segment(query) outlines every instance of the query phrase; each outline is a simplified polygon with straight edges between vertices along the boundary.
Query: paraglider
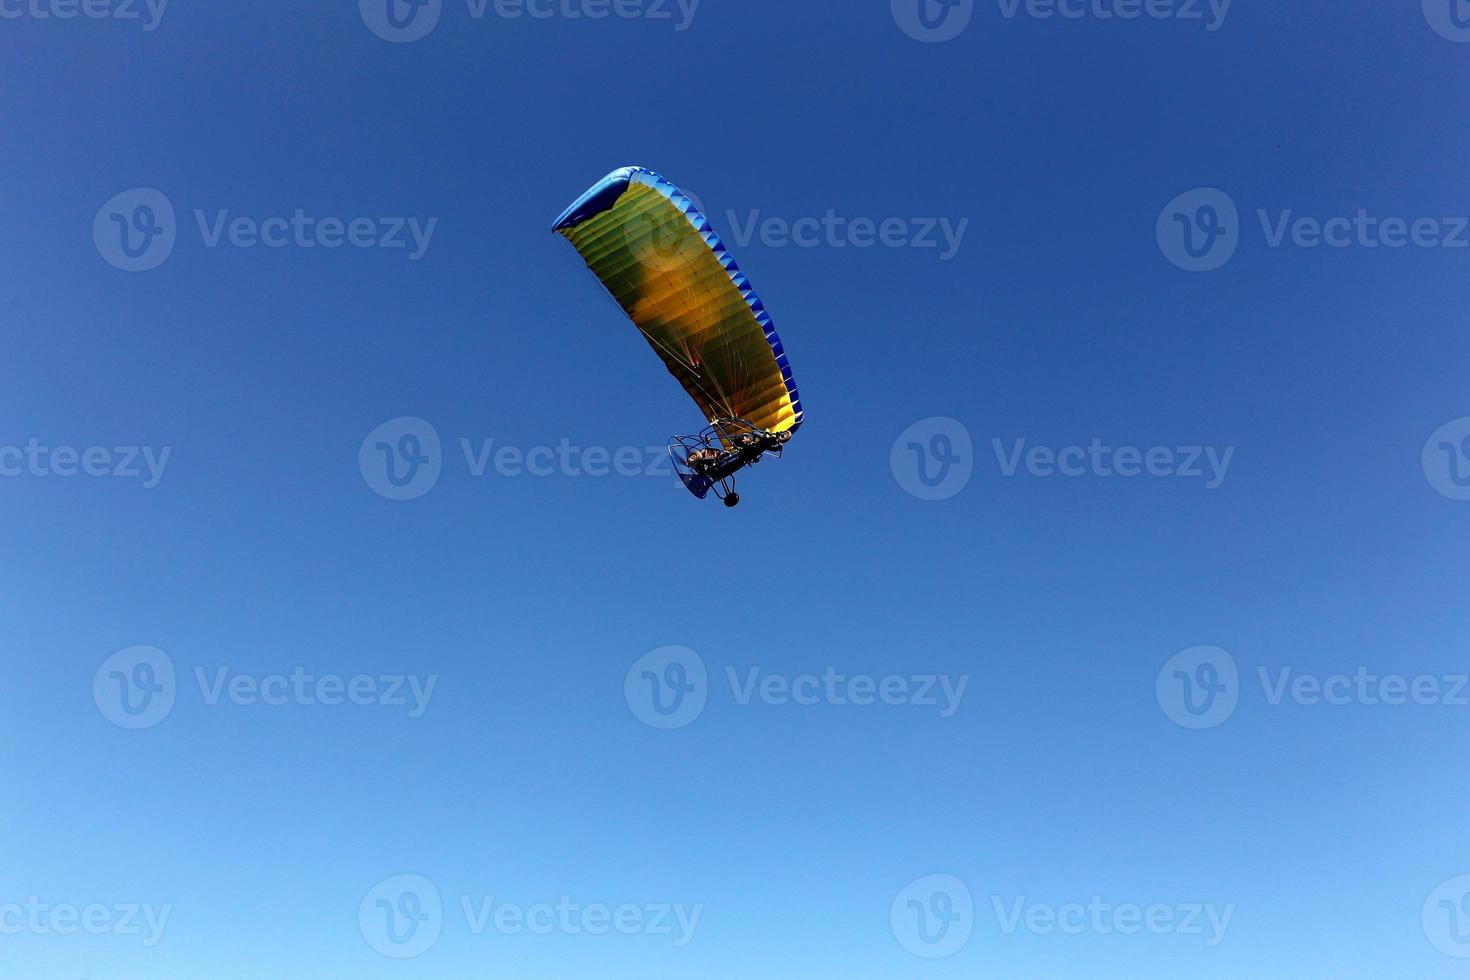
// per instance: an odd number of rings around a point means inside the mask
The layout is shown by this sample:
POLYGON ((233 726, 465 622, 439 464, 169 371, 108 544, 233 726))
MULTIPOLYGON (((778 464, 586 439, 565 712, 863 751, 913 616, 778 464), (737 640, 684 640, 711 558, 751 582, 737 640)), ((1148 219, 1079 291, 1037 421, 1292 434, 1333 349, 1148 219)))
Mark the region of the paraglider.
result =
POLYGON ((800 398, 785 351, 762 302, 698 206, 672 183, 644 167, 626 167, 609 173, 569 206, 552 228, 567 238, 704 414, 707 424, 697 435, 675 436, 668 447, 677 473, 692 494, 703 500, 711 491, 730 508, 739 503, 734 475, 768 455, 779 457, 804 418, 800 398))

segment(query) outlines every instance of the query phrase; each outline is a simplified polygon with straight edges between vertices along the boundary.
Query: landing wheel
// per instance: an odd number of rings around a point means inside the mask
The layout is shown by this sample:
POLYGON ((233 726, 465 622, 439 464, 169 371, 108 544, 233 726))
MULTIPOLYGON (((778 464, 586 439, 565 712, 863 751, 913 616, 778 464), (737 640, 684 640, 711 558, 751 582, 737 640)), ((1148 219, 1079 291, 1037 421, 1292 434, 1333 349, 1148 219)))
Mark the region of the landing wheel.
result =
POLYGON ((740 501, 740 495, 734 491, 725 496, 724 501, 724 505, 728 508, 732 508, 738 505, 740 501))

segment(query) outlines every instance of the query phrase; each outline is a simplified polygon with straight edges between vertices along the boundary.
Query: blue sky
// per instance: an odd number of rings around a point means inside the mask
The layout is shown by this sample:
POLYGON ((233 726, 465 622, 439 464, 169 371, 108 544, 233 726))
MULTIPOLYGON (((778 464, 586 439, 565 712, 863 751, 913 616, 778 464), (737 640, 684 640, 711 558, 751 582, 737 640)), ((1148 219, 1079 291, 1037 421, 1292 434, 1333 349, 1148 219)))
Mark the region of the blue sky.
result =
POLYGON ((65 0, 0 0, 4 357, 0 359, 3 638, 0 974, 38 978, 796 977, 1451 977, 1470 953, 1464 753, 1467 620, 1463 592, 1470 489, 1464 91, 1470 72, 1465 9, 1444 4, 1157 4, 1130 20, 1113 4, 1032 4, 657 2, 404 6, 357 4, 94 4, 70 20, 65 0), (611 168, 647 165, 698 196, 776 318, 808 415, 787 456, 744 475, 739 509, 693 501, 664 474, 641 475, 670 434, 699 428, 698 412, 549 226, 561 208, 611 168), (398 499, 372 461, 380 433, 421 435, 435 476, 398 499), (621 450, 638 476, 588 473, 621 450), (549 476, 513 464, 538 448, 549 476))

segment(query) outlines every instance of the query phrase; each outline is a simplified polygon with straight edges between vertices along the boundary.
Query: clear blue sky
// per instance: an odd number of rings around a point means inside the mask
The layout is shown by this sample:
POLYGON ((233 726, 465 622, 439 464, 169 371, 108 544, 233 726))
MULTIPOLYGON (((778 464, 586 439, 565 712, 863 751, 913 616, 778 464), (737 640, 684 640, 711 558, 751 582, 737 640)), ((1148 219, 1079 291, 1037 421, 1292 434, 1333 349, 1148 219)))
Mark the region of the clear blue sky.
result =
POLYGON ((691 18, 509 18, 446 0, 434 30, 411 44, 376 37, 356 4, 172 2, 158 21, 38 18, 56 0, 3 0, 0 24, 0 329, 1 482, 0 684, 0 974, 31 978, 689 978, 1455 977, 1465 967, 1434 942, 1439 884, 1469 871, 1464 706, 1274 703, 1257 674, 1450 676, 1470 670, 1465 589, 1470 507, 1420 454, 1441 424, 1470 415, 1469 249, 1273 246, 1259 218, 1436 218, 1446 238, 1470 208, 1464 173, 1470 47, 1438 35, 1418 3, 1234 3, 1224 20, 1045 18, 982 1, 958 37, 924 43, 912 3, 704 2, 691 18), (566 204, 609 169, 652 167, 697 195, 728 240, 752 220, 768 233, 731 246, 777 320, 808 414, 786 458, 748 474, 739 510, 698 503, 662 478, 472 474, 461 445, 646 447, 701 424, 689 401, 548 226, 566 204), (474 933, 459 902, 554 903, 702 906, 692 938, 474 933), (1008 931, 994 909, 1091 902, 1234 907, 1225 937, 1008 931), (969 678, 955 714, 916 704, 742 703, 726 668, 794 680, 804 674, 969 678), (1098 439, 1109 447, 1234 449, 1223 479, 1004 471, 992 441, 1060 452, 1098 439), (310 217, 437 220, 425 249, 208 246, 220 213, 264 221, 310 217), (261 681, 300 668, 311 675, 436 677, 429 706, 210 703, 216 672, 261 681), (643 724, 624 691, 634 661, 668 644, 690 648, 708 670, 703 713, 673 731, 643 724), (1176 724, 1155 682, 1173 655, 1203 644, 1226 650, 1239 671, 1234 715, 1203 731, 1176 724), (412 501, 375 493, 358 451, 372 429, 400 416, 425 419, 441 439, 438 483, 412 501), (831 213, 843 219, 969 220, 958 249, 784 244, 777 224, 831 213), (372 944, 373 888, 401 873, 431 880, 443 903, 437 939, 417 958, 384 958, 372 944), (105 660, 137 644, 158 648, 176 670, 171 713, 140 731, 109 718, 105 660), (901 928, 910 881, 953 875, 974 900, 968 942, 942 960, 901 928), (114 195, 155 188, 175 211, 173 252, 142 273, 106 245, 114 195), (973 443, 970 481, 946 500, 921 500, 901 465, 933 417, 956 418, 973 443), (1228 263, 1185 272, 1166 204, 1204 187, 1239 209, 1228 263), (57 936, 5 913, 35 897, 44 906, 170 907, 160 942, 128 934, 57 936), (124 446, 149 448, 161 478, 77 475, 30 443, 126 471, 124 446))

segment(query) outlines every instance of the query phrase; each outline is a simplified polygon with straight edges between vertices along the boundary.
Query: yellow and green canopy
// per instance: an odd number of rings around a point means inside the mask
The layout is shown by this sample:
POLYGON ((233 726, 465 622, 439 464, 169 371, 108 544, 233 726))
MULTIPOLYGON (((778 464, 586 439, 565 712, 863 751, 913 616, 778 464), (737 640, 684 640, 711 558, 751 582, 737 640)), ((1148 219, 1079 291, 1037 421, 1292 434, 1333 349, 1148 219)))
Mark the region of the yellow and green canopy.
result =
POLYGON ((659 175, 642 168, 622 168, 603 178, 568 208, 552 229, 565 235, 709 420, 740 419, 772 432, 794 431, 802 422, 801 402, 782 344, 761 301, 699 208, 679 189, 659 175))

